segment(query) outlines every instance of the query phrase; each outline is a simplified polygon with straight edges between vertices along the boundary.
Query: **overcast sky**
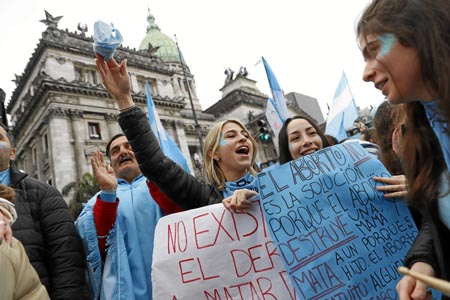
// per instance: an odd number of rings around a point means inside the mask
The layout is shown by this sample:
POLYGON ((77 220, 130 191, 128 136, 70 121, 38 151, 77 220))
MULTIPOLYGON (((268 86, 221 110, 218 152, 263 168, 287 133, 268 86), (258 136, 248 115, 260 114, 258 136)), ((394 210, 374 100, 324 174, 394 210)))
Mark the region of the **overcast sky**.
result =
POLYGON ((363 59, 356 43, 355 23, 362 10, 370 0, 347 0, 343 1, 329 0, 234 0, 222 1, 200 0, 139 0, 123 1, 85 0, 69 1, 55 0, 11 1, 1 0, 0 5, 0 19, 1 37, 0 56, 2 60, 2 69, 0 73, 0 86, 6 93, 6 99, 9 100, 15 87, 13 75, 22 73, 46 26, 39 21, 45 18, 44 8, 54 16, 63 16, 58 27, 75 31, 79 22, 89 25, 87 35, 92 36, 94 22, 100 19, 114 24, 123 34, 124 45, 137 48, 146 34, 148 7, 155 17, 161 31, 171 37, 176 34, 185 59, 195 77, 197 93, 203 108, 207 108, 221 98, 221 89, 225 80, 224 69, 229 67, 237 72, 240 66, 246 66, 249 73, 248 77, 257 81, 257 86, 263 93, 270 94, 263 64, 255 65, 262 55, 268 61, 285 93, 295 91, 318 99, 326 119, 326 104, 330 104, 342 73, 346 74, 357 105, 361 107, 378 104, 384 98, 371 84, 362 81, 363 59))

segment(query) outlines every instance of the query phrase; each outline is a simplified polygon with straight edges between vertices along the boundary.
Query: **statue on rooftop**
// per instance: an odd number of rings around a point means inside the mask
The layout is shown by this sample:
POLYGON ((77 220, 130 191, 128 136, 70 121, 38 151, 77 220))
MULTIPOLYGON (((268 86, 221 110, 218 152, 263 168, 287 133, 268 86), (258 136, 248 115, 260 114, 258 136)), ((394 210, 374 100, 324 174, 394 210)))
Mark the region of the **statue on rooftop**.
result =
POLYGON ((53 17, 50 13, 45 10, 44 9, 46 17, 46 18, 47 19, 39 21, 45 24, 50 28, 57 28, 58 23, 63 16, 53 17))
POLYGON ((79 21, 77 28, 81 33, 84 37, 86 35, 84 34, 88 31, 88 27, 87 24, 81 24, 79 21))
POLYGON ((226 75, 225 84, 226 84, 233 80, 234 71, 232 69, 228 67, 228 69, 227 67, 224 73, 226 75))
POLYGON ((246 67, 241 66, 239 70, 238 76, 239 75, 243 77, 247 77, 248 75, 248 71, 247 71, 246 67))

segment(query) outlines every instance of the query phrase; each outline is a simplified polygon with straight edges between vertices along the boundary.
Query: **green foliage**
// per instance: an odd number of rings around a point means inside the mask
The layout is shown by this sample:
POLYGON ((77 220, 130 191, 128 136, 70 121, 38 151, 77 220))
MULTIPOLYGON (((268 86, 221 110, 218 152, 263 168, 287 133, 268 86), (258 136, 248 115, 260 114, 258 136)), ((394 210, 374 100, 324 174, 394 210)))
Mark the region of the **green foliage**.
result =
POLYGON ((69 207, 71 211, 74 218, 76 219, 80 213, 83 207, 83 204, 87 202, 91 197, 97 193, 99 189, 98 188, 95 179, 93 175, 87 172, 82 177, 79 181, 75 181, 70 183, 63 187, 62 191, 61 191, 64 196, 68 196, 73 190, 73 197, 70 202, 69 207))

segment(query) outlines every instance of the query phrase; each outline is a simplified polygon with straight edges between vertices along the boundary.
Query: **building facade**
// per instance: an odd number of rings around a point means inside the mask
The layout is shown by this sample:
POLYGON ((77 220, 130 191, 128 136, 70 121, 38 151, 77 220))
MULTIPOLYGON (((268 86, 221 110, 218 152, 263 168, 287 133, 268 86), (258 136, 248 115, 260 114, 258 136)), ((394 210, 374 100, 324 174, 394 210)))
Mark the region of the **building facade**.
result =
POLYGON ((325 122, 320 106, 317 99, 300 93, 295 92, 291 92, 286 94, 286 99, 294 106, 303 111, 307 114, 314 120, 315 120, 317 124, 321 124, 325 122))
MULTIPOLYGON (((59 29, 57 19, 46 13, 47 19, 43 21, 47 26, 22 75, 16 77, 16 87, 6 108, 11 117, 11 126, 17 150, 16 162, 18 167, 30 175, 61 190, 68 184, 81 179, 86 172, 92 173, 90 157, 94 149, 104 150, 110 138, 121 131, 117 121, 117 106, 107 90, 102 85, 100 75, 96 69, 92 37, 87 37, 85 27, 79 26, 77 33, 59 29)), ((228 68, 222 92, 222 99, 204 111, 197 97, 195 81, 175 42, 160 30, 153 17, 149 12, 147 32, 138 49, 119 47, 113 56, 119 62, 126 58, 132 86, 132 96, 137 105, 147 112, 145 85, 149 81, 151 93, 163 126, 182 151, 193 174, 201 177, 201 153, 199 135, 204 138, 215 121, 234 117, 245 124, 258 142, 258 153, 256 160, 264 167, 277 161, 276 142, 265 118, 265 113, 268 96, 259 91, 254 80, 248 78, 246 69, 242 66, 236 75, 228 68)), ((295 103, 287 102, 290 115, 308 115, 295 103)))
MULTIPOLYGON (((258 150, 256 160, 262 168, 268 166, 278 161, 277 145, 278 140, 274 139, 274 135, 269 125, 265 114, 266 110, 268 96, 260 91, 256 86, 256 81, 248 78, 248 74, 245 67, 241 67, 238 73, 234 77, 234 72, 230 69, 225 70, 227 75, 224 85, 221 90, 223 98, 205 110, 206 113, 214 115, 217 120, 222 120, 230 118, 236 118, 246 125, 248 129, 253 135, 258 144, 258 150)), ((288 114, 291 116, 297 115, 308 116, 298 105, 287 100, 288 114)))
MULTIPOLYGON (((104 150, 110 138, 121 131, 117 121, 117 108, 115 102, 101 83, 101 78, 96 68, 91 37, 87 37, 85 31, 73 32, 59 29, 54 19, 47 16, 46 28, 22 75, 17 77, 16 86, 6 109, 10 115, 13 133, 16 138, 17 155, 16 160, 18 167, 32 176, 48 183, 60 190, 69 183, 80 180, 84 173, 92 171, 90 164, 90 155, 94 149, 104 150)), ((127 58, 128 71, 131 77, 133 99, 143 110, 147 111, 145 87, 145 81, 149 82, 153 98, 163 125, 180 148, 187 159, 190 169, 194 172, 193 159, 194 153, 200 153, 199 142, 190 102, 191 97, 201 131, 204 137, 213 123, 213 116, 203 113, 196 92, 195 82, 188 66, 180 61, 175 43, 160 32, 155 23, 153 16, 149 15, 149 26, 141 49, 119 48, 114 55, 117 61, 127 58)))

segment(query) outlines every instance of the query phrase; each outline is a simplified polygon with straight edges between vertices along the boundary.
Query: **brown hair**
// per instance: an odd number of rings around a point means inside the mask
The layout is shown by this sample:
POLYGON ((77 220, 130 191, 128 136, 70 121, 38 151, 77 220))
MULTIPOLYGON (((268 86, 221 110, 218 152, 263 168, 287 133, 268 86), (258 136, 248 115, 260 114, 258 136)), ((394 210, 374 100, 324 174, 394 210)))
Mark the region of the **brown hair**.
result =
POLYGON ((424 201, 431 201, 436 198, 439 188, 440 177, 446 167, 441 148, 437 138, 429 124, 429 122, 425 115, 424 107, 420 102, 415 102, 404 106, 407 114, 406 123, 406 130, 402 138, 400 149, 404 170, 409 183, 409 191, 408 198, 410 202, 418 206, 424 205, 424 201))
POLYGON ((422 77, 426 82, 430 90, 436 91, 445 119, 450 120, 450 84, 448 73, 450 66, 450 1, 446 0, 375 0, 364 11, 357 25, 357 36, 363 38, 369 34, 380 34, 389 33, 394 34, 403 46, 416 48, 421 66, 421 71, 422 77))
POLYGON ((289 140, 287 131, 287 127, 291 121, 297 119, 301 119, 305 120, 313 126, 322 141, 322 147, 324 148, 330 146, 329 140, 328 140, 323 132, 319 127, 315 121, 310 118, 305 116, 300 116, 298 115, 291 118, 286 119, 279 133, 278 139, 279 147, 279 163, 282 164, 293 160, 289 150, 289 140))
POLYGON ((373 121, 375 132, 374 137, 376 145, 379 145, 381 152, 381 160, 389 172, 393 175, 405 174, 399 156, 393 151, 392 138, 394 130, 404 123, 404 112, 403 105, 399 105, 395 106, 386 101, 378 106, 373 121))
POLYGON ((15 202, 15 190, 12 188, 8 186, 1 184, 0 185, 0 197, 4 199, 9 201, 14 204, 15 202))
MULTIPOLYGON (((412 47, 417 51, 421 67, 421 74, 428 89, 436 93, 445 123, 450 120, 450 84, 448 74, 450 66, 450 18, 450 1, 446 0, 375 0, 365 9, 357 25, 357 37, 363 38, 370 34, 392 33, 404 47, 412 47)), ((417 101, 403 104, 406 114, 406 132, 402 139, 401 154, 404 169, 410 186, 409 196, 412 203, 421 204, 425 199, 429 201, 435 199, 438 191, 439 178, 445 169, 445 164, 439 143, 426 117, 423 105, 417 101)))

